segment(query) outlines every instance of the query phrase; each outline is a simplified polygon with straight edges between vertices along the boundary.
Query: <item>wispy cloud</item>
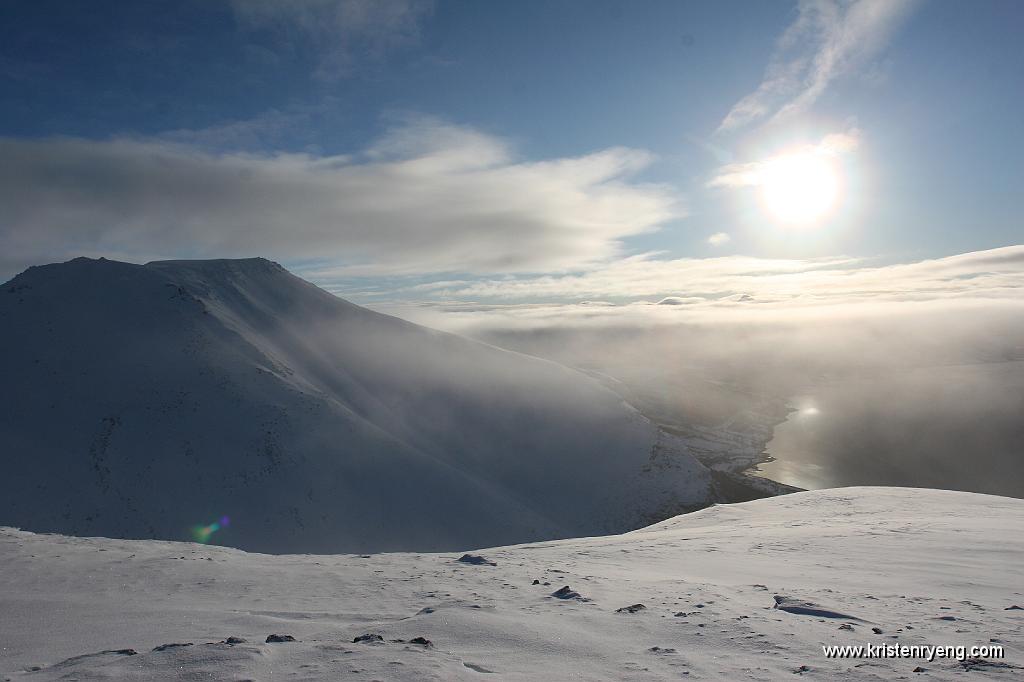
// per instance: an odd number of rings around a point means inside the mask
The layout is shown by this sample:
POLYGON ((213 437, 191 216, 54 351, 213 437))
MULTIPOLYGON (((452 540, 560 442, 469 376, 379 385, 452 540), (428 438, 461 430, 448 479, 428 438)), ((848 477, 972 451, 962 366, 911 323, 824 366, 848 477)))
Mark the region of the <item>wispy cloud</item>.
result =
POLYGON ((731 130, 765 119, 777 120, 804 111, 814 104, 833 81, 864 65, 880 53, 888 43, 895 31, 916 5, 917 0, 802 0, 798 5, 797 17, 781 37, 758 89, 737 101, 720 124, 719 131, 731 130))
POLYGON ((337 275, 434 273, 448 271, 468 273, 551 272, 586 267, 618 255, 622 238, 653 230, 684 212, 671 188, 634 182, 631 176, 651 161, 647 152, 614 147, 583 156, 528 161, 518 158, 502 140, 472 129, 422 119, 397 128, 376 143, 349 156, 219 153, 164 140, 0 139, 0 204, 5 208, 0 227, 0 269, 9 274, 29 265, 80 255, 215 257, 263 255, 286 261, 318 261, 337 275))
POLYGON ((713 246, 721 246, 726 244, 732 240, 729 234, 724 232, 718 232, 709 236, 707 240, 708 243, 713 246))
POLYGON ((233 9, 241 24, 247 28, 271 31, 291 50, 309 48, 318 51, 319 65, 314 75, 329 80, 350 75, 360 58, 380 59, 389 51, 414 45, 419 41, 421 20, 433 9, 433 0, 230 0, 233 9))

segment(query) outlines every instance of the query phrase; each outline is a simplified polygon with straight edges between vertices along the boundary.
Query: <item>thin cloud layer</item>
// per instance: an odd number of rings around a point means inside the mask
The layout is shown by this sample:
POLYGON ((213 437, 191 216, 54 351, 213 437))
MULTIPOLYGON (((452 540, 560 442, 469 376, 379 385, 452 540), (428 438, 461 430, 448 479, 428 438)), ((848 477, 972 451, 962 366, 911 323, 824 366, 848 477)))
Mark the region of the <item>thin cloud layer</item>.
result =
POLYGON ((360 58, 380 59, 389 51, 414 45, 419 41, 421 20, 432 11, 432 0, 230 0, 231 6, 242 27, 273 32, 288 50, 311 49, 317 51, 319 64, 314 75, 326 81, 351 75, 360 58))
POLYGON ((881 52, 888 43, 895 31, 916 5, 916 0, 853 0, 849 2, 838 2, 834 0, 804 0, 799 3, 797 17, 780 39, 758 89, 741 99, 732 107, 719 126, 719 132, 735 129, 766 119, 776 120, 805 111, 817 101, 833 81, 862 66, 881 52))
MULTIPOLYGON (((686 301, 688 311, 700 307, 709 310, 741 309, 748 315, 759 309, 785 312, 798 308, 845 305, 943 301, 962 299, 1019 301, 1024 290, 1024 246, 1011 246, 904 264, 872 266, 860 260, 845 258, 794 259, 771 259, 737 256, 716 258, 659 260, 652 255, 634 256, 581 274, 457 282, 444 282, 418 285, 413 293, 442 299, 492 301, 591 299, 612 299, 645 306, 656 299, 686 301)), ((516 306, 521 311, 530 307, 516 306)))
POLYGON ((285 261, 317 261, 335 275, 409 274, 450 271, 468 273, 549 272, 583 268, 618 255, 622 238, 653 230, 684 212, 668 187, 635 183, 631 177, 651 160, 646 152, 616 147, 579 157, 532 161, 519 160, 500 139, 469 129, 423 121, 399 128, 356 156, 218 154, 161 140, 0 139, 0 203, 6 211, 0 227, 0 269, 10 275, 26 266, 81 255, 117 255, 125 258, 270 256, 285 261))

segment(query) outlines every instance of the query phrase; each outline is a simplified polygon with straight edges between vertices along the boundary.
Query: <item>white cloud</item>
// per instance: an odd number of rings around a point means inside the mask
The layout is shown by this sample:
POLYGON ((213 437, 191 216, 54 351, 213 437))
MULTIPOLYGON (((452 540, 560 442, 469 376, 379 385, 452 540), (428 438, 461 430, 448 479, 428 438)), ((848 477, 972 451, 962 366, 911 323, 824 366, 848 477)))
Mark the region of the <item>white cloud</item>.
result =
POLYGON ((804 111, 814 104, 834 80, 865 65, 883 50, 895 31, 916 5, 916 0, 853 0, 846 2, 831 0, 802 0, 798 5, 798 15, 780 39, 758 89, 744 97, 732 107, 719 126, 720 131, 738 128, 766 118, 776 120, 804 111))
POLYGON ((860 131, 854 128, 846 132, 826 135, 816 144, 809 144, 791 148, 754 162, 729 164, 719 168, 713 178, 707 183, 707 187, 754 187, 763 185, 766 180, 766 169, 772 169, 781 159, 798 155, 828 159, 835 159, 853 152, 859 146, 861 137, 860 131))
POLYGON ((315 75, 328 80, 350 75, 360 57, 379 59, 392 50, 413 45, 419 41, 420 22, 433 8, 432 0, 229 0, 240 23, 247 28, 272 30, 291 50, 308 48, 319 52, 320 63, 315 75))
POLYGON ((531 161, 519 160, 501 140, 477 131, 423 120, 395 130, 368 149, 351 156, 216 153, 164 140, 0 139, 0 204, 5 208, 0 227, 0 269, 12 275, 19 267, 80 255, 119 255, 123 257, 224 257, 262 255, 285 261, 318 261, 335 276, 437 272, 550 272, 585 267, 618 255, 622 238, 652 230, 684 212, 669 187, 634 183, 630 176, 651 161, 647 152, 616 147, 578 157, 531 161))
POLYGON ((708 236, 707 242, 711 245, 716 247, 724 245, 731 241, 731 238, 729 234, 724 232, 718 232, 708 236))

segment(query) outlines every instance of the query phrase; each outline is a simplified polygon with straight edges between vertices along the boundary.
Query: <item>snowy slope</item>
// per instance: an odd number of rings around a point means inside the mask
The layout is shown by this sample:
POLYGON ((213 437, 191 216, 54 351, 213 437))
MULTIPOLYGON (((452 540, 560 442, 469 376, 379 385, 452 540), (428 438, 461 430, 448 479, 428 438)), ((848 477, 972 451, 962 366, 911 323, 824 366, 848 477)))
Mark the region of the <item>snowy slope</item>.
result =
POLYGON ((188 540, 191 528, 227 517, 230 523, 213 534, 213 542, 268 553, 454 549, 629 530, 713 500, 710 476, 677 439, 661 433, 616 395, 584 375, 561 366, 401 321, 342 301, 263 259, 155 262, 144 266, 85 258, 27 270, 0 288, 0 459, 0 524, 77 535, 188 540))
POLYGON ((1020 679, 1024 673, 1024 610, 1007 610, 1024 604, 1024 501, 966 493, 892 488, 853 488, 810 492, 707 509, 624 535, 558 541, 480 551, 495 566, 459 563, 457 553, 312 556, 270 556, 196 544, 73 538, 0 529, 0 680, 182 679, 254 680, 699 679, 748 680, 807 679, 1020 679), (1006 658, 981 661, 900 659, 829 660, 822 655, 821 644, 1004 645, 1006 658), (773 609, 776 596, 812 602, 822 616, 773 609), (590 601, 551 597, 565 585, 590 601), (295 642, 266 643, 270 634, 289 635, 295 642), (233 645, 224 642, 230 636, 247 640, 233 645))

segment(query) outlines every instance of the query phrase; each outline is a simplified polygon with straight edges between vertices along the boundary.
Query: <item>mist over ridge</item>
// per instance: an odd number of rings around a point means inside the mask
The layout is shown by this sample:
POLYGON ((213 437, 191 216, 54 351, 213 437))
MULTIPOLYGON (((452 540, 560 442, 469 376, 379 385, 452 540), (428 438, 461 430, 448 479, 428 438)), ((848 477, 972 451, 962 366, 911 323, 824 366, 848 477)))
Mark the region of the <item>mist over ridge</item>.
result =
MULTIPOLYGON (((1024 307, 1019 300, 978 297, 920 301, 844 302, 816 307, 762 305, 756 302, 708 309, 700 306, 608 305, 501 306, 437 305, 395 307, 397 313, 493 343, 615 378, 632 403, 659 424, 680 427, 695 423, 718 425, 765 402, 794 410, 792 423, 776 427, 784 436, 766 446, 770 455, 822 468, 818 476, 782 478, 782 482, 800 487, 829 487, 843 485, 900 485, 944 488, 1024 497, 1024 307)), ((775 479, 780 468, 768 467, 764 475, 775 479)))
POLYGON ((42 531, 143 538, 186 539, 190 529, 229 517, 214 541, 260 551, 348 551, 458 548, 625 530, 717 499, 707 470, 668 434, 663 433, 611 391, 581 373, 556 364, 419 326, 347 303, 263 259, 154 262, 144 265, 80 258, 65 263, 31 268, 0 288, 0 370, 7 386, 0 400, 0 448, 10 455, 0 497, 0 523, 42 531))

